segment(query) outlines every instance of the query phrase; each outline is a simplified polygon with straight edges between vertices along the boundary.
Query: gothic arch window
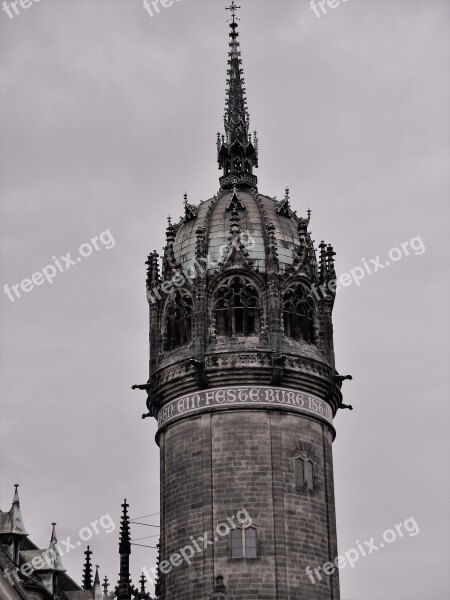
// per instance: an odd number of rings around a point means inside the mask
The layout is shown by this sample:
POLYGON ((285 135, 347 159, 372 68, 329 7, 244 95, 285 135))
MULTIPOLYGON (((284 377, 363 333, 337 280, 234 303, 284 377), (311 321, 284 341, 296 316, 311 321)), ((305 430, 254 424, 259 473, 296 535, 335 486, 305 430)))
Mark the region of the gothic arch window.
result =
POLYGON ((237 559, 255 559, 258 557, 257 540, 257 532, 255 527, 250 526, 246 528, 237 528, 232 530, 231 535, 231 557, 237 559))
POLYGON ((172 350, 191 341, 193 330, 193 305, 191 296, 186 292, 179 290, 172 297, 167 304, 165 316, 165 341, 166 350, 172 350))
POLYGON ((214 306, 217 334, 223 336, 246 336, 259 335, 260 331, 260 303, 259 294, 255 286, 243 278, 236 276, 230 279, 218 289, 216 296, 214 306))
POLYGON ((315 467, 313 461, 309 458, 299 456, 294 459, 295 465, 295 482, 297 491, 311 491, 314 489, 315 479, 315 467))
POLYGON ((301 339, 309 343, 315 343, 314 320, 314 301, 306 292, 305 288, 300 283, 295 286, 290 288, 284 293, 283 300, 283 319, 284 331, 286 335, 295 339, 301 339))

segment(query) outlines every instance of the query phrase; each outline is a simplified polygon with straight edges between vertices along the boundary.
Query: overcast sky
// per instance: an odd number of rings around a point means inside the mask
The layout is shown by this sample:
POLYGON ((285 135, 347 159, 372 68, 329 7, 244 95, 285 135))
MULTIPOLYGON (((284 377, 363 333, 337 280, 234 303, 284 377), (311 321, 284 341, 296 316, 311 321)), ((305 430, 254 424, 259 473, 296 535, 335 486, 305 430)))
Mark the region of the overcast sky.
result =
MULTIPOLYGON (((167 214, 179 218, 185 189, 193 203, 213 196, 219 188, 214 139, 223 122, 228 35, 224 0, 183 0, 151 17, 137 0, 40 0, 11 19, 5 11, 0 13, 2 262, 0 284, 11 287, 70 253, 75 258, 81 245, 108 230, 91 255, 62 271, 18 297, 1 294, 1 509, 9 510, 15 483, 19 483, 25 524, 35 544, 47 547, 51 521, 57 521, 59 538, 79 540, 78 531, 109 513, 118 526, 121 500, 127 496, 133 517, 159 512, 159 467, 154 422, 141 420, 146 395, 129 388, 148 379, 148 318, 145 291, 145 259, 150 250, 163 248, 167 214)), ((335 244, 338 275, 379 256, 384 265, 393 249, 391 265, 340 290, 334 312, 337 370, 354 375, 354 381, 344 383, 345 401, 356 409, 337 414, 334 453, 339 550, 343 552, 413 517, 421 531, 415 536, 405 536, 340 573, 343 600, 442 600, 448 596, 449 414, 448 402, 449 80, 449 3, 445 0, 349 0, 317 18, 307 1, 241 0, 241 41, 251 120, 260 137, 259 192, 280 197, 289 184, 293 206, 301 215, 311 206, 313 238, 335 244), (417 251, 402 252, 401 243, 412 241, 417 251)), ((119 566, 117 531, 93 536, 94 563, 115 583, 119 566)), ((154 550, 133 546, 132 562, 134 582, 142 566, 154 566, 154 550)), ((80 582, 83 558, 81 546, 62 559, 71 576, 80 582)), ((133 538, 152 536, 157 529, 134 526, 133 538)), ((154 545, 156 537, 138 543, 154 545)), ((146 520, 158 524, 158 515, 146 520)))

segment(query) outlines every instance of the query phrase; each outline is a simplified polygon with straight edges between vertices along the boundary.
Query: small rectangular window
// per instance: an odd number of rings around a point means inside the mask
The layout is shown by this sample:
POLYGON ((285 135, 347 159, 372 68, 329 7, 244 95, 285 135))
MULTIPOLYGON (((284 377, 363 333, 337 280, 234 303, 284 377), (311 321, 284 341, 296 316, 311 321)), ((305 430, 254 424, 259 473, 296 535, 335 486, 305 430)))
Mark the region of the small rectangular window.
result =
POLYGON ((245 538, 245 557, 251 559, 257 559, 257 541, 256 530, 251 527, 244 530, 245 538))
POLYGON ((243 538, 241 529, 234 529, 231 534, 231 550, 232 558, 244 558, 243 547, 243 538))

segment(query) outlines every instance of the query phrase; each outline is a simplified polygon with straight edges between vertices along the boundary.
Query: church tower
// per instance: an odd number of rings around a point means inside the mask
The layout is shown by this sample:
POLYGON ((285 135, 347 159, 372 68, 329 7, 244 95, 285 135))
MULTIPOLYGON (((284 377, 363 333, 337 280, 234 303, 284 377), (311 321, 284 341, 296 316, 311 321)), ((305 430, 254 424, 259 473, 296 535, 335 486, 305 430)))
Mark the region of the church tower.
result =
POLYGON ((161 506, 160 572, 159 597, 164 600, 257 600, 338 600, 339 578, 336 569, 324 575, 322 565, 335 562, 337 551, 332 454, 334 434, 333 418, 342 404, 341 386, 344 378, 335 369, 332 317, 336 279, 333 247, 321 242, 316 250, 309 230, 311 213, 298 217, 287 188, 281 201, 260 192, 254 171, 258 166, 258 138, 251 133, 243 74, 235 1, 231 4, 225 131, 217 136, 218 165, 221 170, 220 187, 215 196, 197 204, 184 201, 184 215, 177 224, 169 221, 161 267, 156 250, 148 256, 147 291, 150 313, 150 376, 147 384, 136 386, 147 391, 149 415, 158 420, 156 440, 160 450, 161 506), (320 578, 313 570, 319 566, 320 578))

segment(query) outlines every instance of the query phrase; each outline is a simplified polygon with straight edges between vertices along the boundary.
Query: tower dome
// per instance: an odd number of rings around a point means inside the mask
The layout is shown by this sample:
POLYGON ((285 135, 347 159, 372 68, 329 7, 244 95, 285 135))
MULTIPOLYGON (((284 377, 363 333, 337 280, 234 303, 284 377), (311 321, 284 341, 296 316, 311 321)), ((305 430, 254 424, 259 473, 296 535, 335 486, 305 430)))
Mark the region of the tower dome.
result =
MULTIPOLYGON (((186 204, 185 216, 175 228, 174 253, 175 259, 182 268, 192 267, 195 263, 196 231, 200 228, 204 230, 207 249, 210 255, 209 274, 214 272, 212 264, 223 257, 225 248, 228 244, 235 211, 239 217, 238 226, 251 263, 259 273, 265 273, 267 258, 270 253, 270 244, 275 242, 278 256, 280 273, 284 274, 293 264, 301 243, 298 228, 301 221, 291 209, 288 188, 285 197, 280 203, 274 198, 259 194, 255 189, 235 189, 229 190, 221 189, 215 197, 202 203, 197 208, 186 204), (274 240, 271 235, 271 226, 274 226, 274 240)), ((310 256, 314 259, 314 251, 310 256)))

